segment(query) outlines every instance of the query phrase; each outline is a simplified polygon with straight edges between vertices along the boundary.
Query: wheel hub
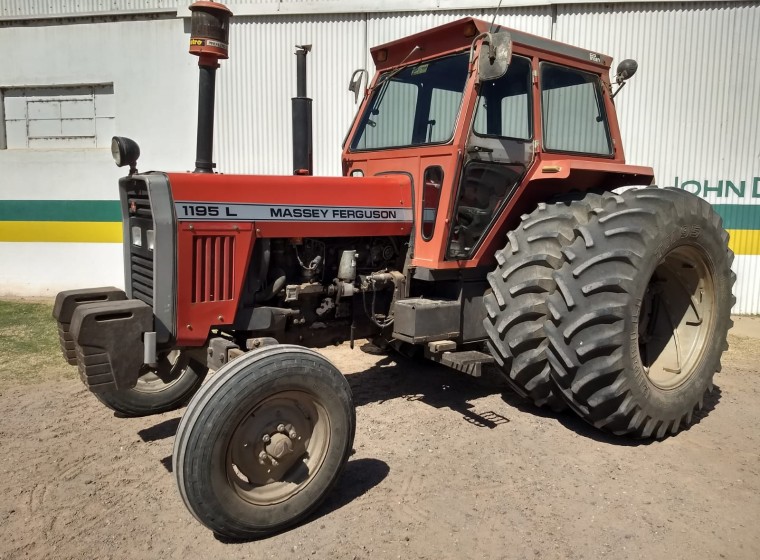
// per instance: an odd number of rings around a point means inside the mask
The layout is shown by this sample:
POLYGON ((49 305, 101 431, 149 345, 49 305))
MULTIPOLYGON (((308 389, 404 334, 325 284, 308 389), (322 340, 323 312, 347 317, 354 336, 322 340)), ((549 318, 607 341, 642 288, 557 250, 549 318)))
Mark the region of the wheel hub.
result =
POLYGON ((325 415, 319 412, 311 400, 296 392, 286 392, 266 400, 255 407, 234 431, 230 444, 228 464, 228 475, 242 497, 254 503, 269 504, 280 501, 306 483, 313 474, 314 465, 322 462, 329 437, 326 431, 325 415))
POLYGON ((715 285, 712 270, 709 263, 700 250, 689 246, 680 246, 668 253, 658 266, 644 295, 639 316, 639 352, 644 370, 652 383, 661 390, 675 389, 684 383, 698 367, 699 362, 707 344, 715 314, 715 285))

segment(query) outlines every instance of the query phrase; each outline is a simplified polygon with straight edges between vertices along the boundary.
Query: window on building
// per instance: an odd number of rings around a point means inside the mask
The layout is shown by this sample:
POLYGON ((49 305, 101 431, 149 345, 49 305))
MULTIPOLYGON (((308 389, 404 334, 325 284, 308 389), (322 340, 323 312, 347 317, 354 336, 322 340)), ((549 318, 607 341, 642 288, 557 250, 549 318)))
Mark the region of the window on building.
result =
POLYGON ((612 155, 612 149, 603 99, 600 79, 597 75, 551 64, 545 63, 541 65, 542 114, 543 124, 543 143, 546 150, 601 155, 612 155))
POLYGON ((22 88, 5 88, 0 91, 4 112, 3 127, 0 131, 5 140, 5 146, 9 149, 86 148, 109 148, 114 131, 115 105, 112 84, 32 87, 22 88))

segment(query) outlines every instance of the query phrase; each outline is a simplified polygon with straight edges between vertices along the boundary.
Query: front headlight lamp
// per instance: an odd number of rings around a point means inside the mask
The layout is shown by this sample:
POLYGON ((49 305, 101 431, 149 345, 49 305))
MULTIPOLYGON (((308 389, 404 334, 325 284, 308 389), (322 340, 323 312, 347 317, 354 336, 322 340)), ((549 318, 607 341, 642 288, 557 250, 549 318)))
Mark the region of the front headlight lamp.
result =
POLYGON ((136 163, 140 155, 140 149, 137 143, 129 138, 114 136, 112 139, 111 150, 114 161, 118 167, 122 167, 128 165, 130 166, 130 174, 137 173, 136 163))

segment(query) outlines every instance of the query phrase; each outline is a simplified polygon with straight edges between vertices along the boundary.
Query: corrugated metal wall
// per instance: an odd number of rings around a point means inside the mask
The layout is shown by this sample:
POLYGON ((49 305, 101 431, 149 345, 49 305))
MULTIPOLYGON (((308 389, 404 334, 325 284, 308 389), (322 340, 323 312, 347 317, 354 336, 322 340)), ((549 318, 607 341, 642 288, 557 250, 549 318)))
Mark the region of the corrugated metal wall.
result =
POLYGON ((175 11, 179 2, 183 0, 50 0, 46 1, 34 0, 1 0, 0 5, 0 20, 72 17, 79 17, 93 15, 120 15, 126 13, 151 13, 175 11))
MULTIPOLYGON (((476 10, 471 12, 347 14, 334 15, 240 17, 233 20, 230 37, 230 61, 223 62, 218 74, 216 150, 220 170, 230 173, 291 173, 292 148, 290 98, 295 95, 295 44, 314 44, 313 52, 308 55, 308 95, 314 99, 313 110, 314 162, 315 174, 341 175, 340 156, 342 142, 356 110, 353 94, 346 91, 352 71, 358 68, 367 68, 372 75, 374 70, 369 53, 370 47, 467 16, 488 18, 493 10, 476 10)), ((551 29, 550 7, 502 10, 500 21, 538 35, 549 36, 551 29)))
POLYGON ((223 63, 218 75, 217 132, 217 156, 219 167, 227 172, 288 174, 292 172, 291 99, 296 93, 296 72, 295 45, 314 44, 313 52, 307 56, 307 93, 313 100, 313 129, 315 174, 340 175, 340 147, 355 110, 353 95, 346 90, 352 70, 366 66, 365 53, 366 19, 361 15, 322 16, 269 16, 258 18, 236 18, 231 27, 231 60, 223 63))
MULTIPOLYGON (((760 289, 753 281, 760 273, 760 94, 760 5, 756 2, 613 3, 561 4, 502 9, 497 21, 505 25, 612 55, 617 61, 634 57, 640 64, 638 73, 616 99, 628 162, 654 166, 660 185, 671 185, 693 191, 716 205, 732 235, 738 276, 736 313, 760 313, 760 289)), ((295 94, 295 44, 314 44, 309 60, 309 95, 314 99, 315 172, 324 175, 339 175, 341 143, 357 106, 346 88, 352 70, 363 67, 373 71, 367 48, 465 16, 491 20, 493 8, 479 8, 477 0, 423 0, 417 3, 328 0, 234 0, 231 4, 237 15, 231 27, 231 60, 223 62, 218 77, 216 158, 220 172, 289 173, 291 169, 290 97, 295 94), (405 11, 380 12, 383 7, 405 11)), ((187 15, 188 0, 5 0, 0 3, 0 20, 87 15, 179 10, 179 15, 187 15)), ((192 161, 192 152, 180 157, 194 141, 193 127, 195 86, 165 96, 189 114, 185 126, 140 132, 146 166, 161 162, 192 161), (154 135, 164 138, 157 152, 154 135)), ((129 110, 117 114, 117 131, 135 135, 135 117, 147 112, 176 112, 171 105, 160 108, 160 98, 129 99, 129 110)), ((40 57, 35 64, 35 83, 61 83, 61 67, 52 57, 40 57)), ((179 35, 167 58, 179 56, 175 71, 185 82, 194 80, 190 57, 183 58, 187 37, 179 35)), ((122 75, 104 50, 99 72, 113 83, 134 81, 134 69, 122 75)), ((45 28, 45 37, 67 44, 67 25, 52 25, 45 28)), ((6 32, 6 39, 36 37, 32 29, 21 32, 22 26, 6 32)), ((89 69, 79 78, 82 84, 94 80, 89 69)), ((147 77, 152 71, 150 66, 140 69, 147 77)), ((12 45, 24 52, 23 40, 12 45)), ((133 22, 134 26, 150 26, 150 22, 133 22)), ((65 84, 77 83, 77 79, 66 77, 65 84)), ((115 94, 126 103, 119 87, 115 94)))
POLYGON ((654 166, 659 185, 684 188, 705 198, 716 205, 733 237, 733 246, 738 254, 734 265, 738 278, 735 288, 737 313, 760 313, 760 288, 756 281, 760 272, 760 163, 760 4, 752 3, 709 2, 704 3, 576 5, 557 7, 555 39, 612 55, 617 63, 626 58, 635 58, 639 64, 638 72, 616 99, 627 162, 654 166))

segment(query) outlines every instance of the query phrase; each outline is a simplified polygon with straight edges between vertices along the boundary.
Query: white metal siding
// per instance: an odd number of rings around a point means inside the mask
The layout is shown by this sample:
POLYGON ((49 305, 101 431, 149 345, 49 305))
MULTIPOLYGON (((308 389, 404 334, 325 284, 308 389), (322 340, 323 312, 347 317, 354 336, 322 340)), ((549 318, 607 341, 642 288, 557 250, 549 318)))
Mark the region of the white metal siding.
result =
MULTIPOLYGON (((474 17, 489 21, 493 20, 493 9, 481 9, 479 10, 456 10, 452 11, 415 13, 403 12, 369 14, 368 22, 367 48, 401 38, 446 23, 465 17, 474 17)), ((551 31, 551 9, 548 5, 528 8, 502 8, 495 22, 503 25, 545 37, 550 37, 551 31)))
POLYGON ((78 17, 96 15, 120 15, 125 13, 151 13, 176 11, 178 0, 49 0, 45 1, 37 0, 1 0, 0 5, 0 20, 33 19, 45 18, 78 17))
POLYGON ((364 66, 365 21, 363 16, 296 16, 290 17, 236 18, 230 28, 230 60, 223 62, 218 74, 217 103, 217 145, 214 151, 221 170, 228 173, 292 174, 291 98, 296 95, 296 68, 295 45, 313 44, 314 48, 307 58, 307 94, 314 99, 313 112, 314 168, 318 175, 341 175, 340 147, 355 110, 354 97, 347 89, 351 71, 364 66))
MULTIPOLYGON (((628 162, 654 166, 660 184, 685 187, 720 205, 725 219, 755 233, 749 244, 760 245, 760 225, 734 209, 760 204, 760 94, 760 5, 749 2, 632 3, 560 4, 517 0, 523 7, 503 8, 496 22, 538 35, 552 37, 621 59, 636 58, 641 68, 616 99, 628 162)), ((314 170, 321 175, 340 175, 340 146, 357 106, 346 89, 352 69, 364 67, 373 72, 368 48, 466 15, 490 20, 496 3, 467 0, 421 0, 415 3, 332 0, 232 1, 231 57, 218 72, 215 158, 222 172, 290 174, 292 149, 290 99, 295 93, 295 44, 311 43, 315 46, 308 58, 308 95, 314 99, 314 170)), ((0 60, 0 87, 114 83, 115 132, 135 137, 143 149, 140 168, 191 169, 194 155, 197 90, 196 60, 187 53, 187 21, 179 20, 37 26, 4 22, 0 27, 0 50, 14 54, 0 60)), ((45 153, 28 150, 0 150, 0 167, 8 171, 0 185, 0 199, 115 198, 115 177, 121 173, 111 164, 109 150, 55 150, 45 153)), ((189 0, 1 0, 0 20, 131 14, 171 10, 177 5, 184 16, 189 0)), ((738 312, 760 313, 760 289, 754 279, 760 275, 760 255, 745 254, 736 258, 738 312)), ((0 261, 14 264, 20 282, 26 281, 25 265, 6 244, 0 261)))
MULTIPOLYGON (((371 76, 375 69, 368 54, 370 47, 467 16, 487 17, 491 10, 472 12, 451 11, 419 14, 401 13, 342 15, 238 17, 233 19, 230 30, 230 60, 223 62, 218 74, 215 156, 219 169, 227 173, 288 173, 292 172, 291 99, 295 94, 295 44, 314 44, 313 50, 307 57, 308 96, 314 98, 313 109, 314 171, 320 175, 341 175, 340 155, 342 143, 357 107, 347 88, 352 71, 358 68, 367 68, 371 76)), ((548 37, 551 30, 550 8, 503 9, 497 22, 548 37)))
MULTIPOLYGON (((698 181, 702 188, 691 182, 686 188, 715 204, 760 205, 760 190, 754 192, 755 178, 760 176, 760 12, 759 4, 717 2, 713 3, 625 4, 558 6, 555 39, 614 56, 613 71, 618 62, 626 58, 635 58, 640 69, 616 99, 618 113, 627 162, 654 166, 658 183, 662 186, 682 186, 685 181, 698 181), (744 196, 740 196, 725 184, 730 180, 739 188, 744 181, 744 196)), ((735 260, 737 304, 733 311, 740 313, 760 313, 760 289, 756 280, 760 275, 760 255, 743 255, 735 260)), ((723 211, 727 226, 736 221, 736 207, 723 211)), ((760 221, 752 229, 760 230, 760 221)))

